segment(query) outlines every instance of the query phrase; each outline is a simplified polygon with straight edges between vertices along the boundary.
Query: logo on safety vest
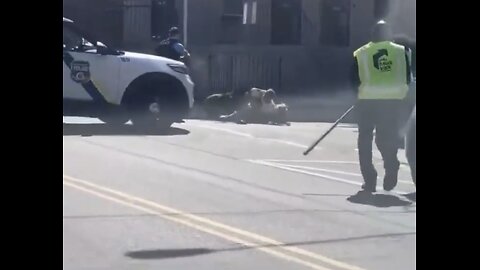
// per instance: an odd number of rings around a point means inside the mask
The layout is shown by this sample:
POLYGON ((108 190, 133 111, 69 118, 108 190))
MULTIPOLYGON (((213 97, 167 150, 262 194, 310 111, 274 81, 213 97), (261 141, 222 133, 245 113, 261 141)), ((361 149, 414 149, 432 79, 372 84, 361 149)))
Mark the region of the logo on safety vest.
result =
POLYGON ((73 61, 71 64, 71 79, 76 82, 79 83, 86 83, 90 81, 90 78, 89 63, 85 61, 73 61))
POLYGON ((382 72, 387 72, 391 71, 393 63, 394 62, 390 60, 388 56, 388 51, 385 49, 379 49, 373 56, 373 61, 374 67, 378 70, 382 72))

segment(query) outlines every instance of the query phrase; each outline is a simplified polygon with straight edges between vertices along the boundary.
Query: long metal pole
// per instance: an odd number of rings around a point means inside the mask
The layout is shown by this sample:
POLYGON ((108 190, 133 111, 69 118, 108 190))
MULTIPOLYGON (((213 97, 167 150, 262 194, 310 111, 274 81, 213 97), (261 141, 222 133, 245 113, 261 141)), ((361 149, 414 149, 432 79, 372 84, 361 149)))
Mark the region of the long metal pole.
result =
POLYGON ((354 106, 351 106, 341 117, 336 120, 336 121, 329 130, 328 130, 316 141, 302 154, 304 155, 308 155, 308 153, 312 151, 330 132, 354 109, 354 106))

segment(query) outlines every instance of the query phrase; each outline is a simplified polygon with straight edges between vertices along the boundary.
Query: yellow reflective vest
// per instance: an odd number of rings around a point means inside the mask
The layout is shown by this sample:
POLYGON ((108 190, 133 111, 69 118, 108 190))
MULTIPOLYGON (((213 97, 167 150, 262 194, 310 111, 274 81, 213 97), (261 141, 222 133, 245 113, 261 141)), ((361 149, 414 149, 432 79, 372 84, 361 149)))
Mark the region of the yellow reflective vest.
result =
POLYGON ((360 83, 358 98, 361 99, 404 99, 408 92, 407 75, 407 61, 405 55, 405 48, 402 46, 389 41, 382 42, 371 42, 363 46, 354 52, 354 56, 357 60, 360 83))

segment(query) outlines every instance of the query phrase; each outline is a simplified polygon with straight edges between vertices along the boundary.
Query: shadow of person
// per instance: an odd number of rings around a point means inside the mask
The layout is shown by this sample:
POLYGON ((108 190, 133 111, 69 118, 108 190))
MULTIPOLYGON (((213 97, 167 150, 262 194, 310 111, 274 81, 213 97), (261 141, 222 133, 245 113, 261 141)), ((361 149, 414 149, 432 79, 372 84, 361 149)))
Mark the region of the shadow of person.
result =
POLYGON ((190 249, 166 249, 146 250, 134 251, 128 252, 124 255, 133 259, 163 259, 172 258, 185 257, 201 255, 208 254, 216 251, 214 250, 203 248, 192 248, 190 249))
POLYGON ((384 208, 388 207, 403 206, 407 206, 412 204, 412 202, 406 200, 402 200, 402 199, 394 195, 384 194, 374 194, 367 192, 363 191, 359 191, 358 193, 347 198, 348 201, 352 203, 367 205, 384 208))
POLYGON ((136 135, 163 136, 186 135, 190 133, 189 131, 184 129, 173 127, 164 130, 144 129, 140 129, 132 125, 124 125, 114 126, 106 124, 83 124, 63 123, 63 136, 107 136, 120 135, 125 136, 130 135, 134 136, 136 135))
POLYGON ((411 193, 404 195, 405 197, 412 201, 416 202, 416 192, 412 192, 414 193, 411 193))
POLYGON ((376 234, 339 238, 334 238, 317 240, 303 241, 297 241, 286 243, 270 243, 258 244, 251 246, 238 245, 234 247, 222 248, 218 249, 198 248, 174 249, 162 249, 140 250, 127 252, 123 255, 132 259, 141 260, 147 260, 164 259, 184 257, 204 255, 213 253, 226 252, 234 252, 254 249, 265 248, 293 247, 331 243, 335 243, 357 241, 368 239, 375 239, 416 235, 416 232, 404 232, 400 233, 376 234))

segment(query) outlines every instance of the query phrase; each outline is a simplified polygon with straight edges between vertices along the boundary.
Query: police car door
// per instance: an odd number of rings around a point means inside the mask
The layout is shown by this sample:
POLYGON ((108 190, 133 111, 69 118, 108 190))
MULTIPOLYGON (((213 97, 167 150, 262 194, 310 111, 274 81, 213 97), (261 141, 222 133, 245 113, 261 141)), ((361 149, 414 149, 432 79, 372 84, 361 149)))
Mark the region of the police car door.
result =
POLYGON ((63 29, 63 97, 65 99, 81 101, 90 101, 102 103, 112 102, 117 99, 120 67, 121 58, 117 55, 104 55, 98 54, 96 46, 88 41, 69 23, 64 22, 63 29))

